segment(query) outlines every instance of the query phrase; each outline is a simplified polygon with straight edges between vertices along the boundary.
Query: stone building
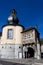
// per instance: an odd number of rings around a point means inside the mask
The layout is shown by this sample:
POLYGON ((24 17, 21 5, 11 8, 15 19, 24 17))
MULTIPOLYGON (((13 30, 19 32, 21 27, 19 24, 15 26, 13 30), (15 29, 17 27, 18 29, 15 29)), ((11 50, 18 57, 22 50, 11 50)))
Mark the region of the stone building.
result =
POLYGON ((40 39, 41 45, 41 58, 43 58, 43 38, 40 39))
POLYGON ((38 31, 35 27, 24 28, 24 26, 19 24, 19 21, 16 15, 16 12, 14 8, 11 12, 11 14, 8 18, 8 23, 6 25, 2 26, 2 34, 0 31, 0 58, 11 59, 16 59, 14 58, 18 59, 19 57, 19 59, 26 58, 30 58, 34 57, 35 58, 40 59, 40 35, 38 31))

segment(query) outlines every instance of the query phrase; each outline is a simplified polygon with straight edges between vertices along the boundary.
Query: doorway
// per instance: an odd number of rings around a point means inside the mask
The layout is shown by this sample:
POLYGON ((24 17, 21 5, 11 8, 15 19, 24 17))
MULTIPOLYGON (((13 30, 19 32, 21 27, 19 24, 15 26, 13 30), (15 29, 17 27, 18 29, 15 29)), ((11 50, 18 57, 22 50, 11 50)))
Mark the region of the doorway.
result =
POLYGON ((34 56, 34 49, 30 47, 29 46, 27 54, 27 58, 35 57, 34 56))
POLYGON ((25 58, 30 58, 34 57, 34 49, 30 47, 29 47, 27 52, 25 52, 25 58))

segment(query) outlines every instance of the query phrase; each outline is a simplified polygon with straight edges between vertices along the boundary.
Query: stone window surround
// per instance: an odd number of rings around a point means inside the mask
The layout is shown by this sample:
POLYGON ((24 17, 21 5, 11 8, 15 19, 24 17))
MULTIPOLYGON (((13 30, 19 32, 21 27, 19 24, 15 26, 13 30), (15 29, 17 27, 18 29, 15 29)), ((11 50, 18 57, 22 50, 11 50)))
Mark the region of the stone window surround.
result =
POLYGON ((8 28, 7 35, 7 39, 13 39, 13 29, 9 29, 8 28), (11 30, 12 30, 12 37, 9 37, 9 34, 8 36, 9 32, 8 31, 11 30))

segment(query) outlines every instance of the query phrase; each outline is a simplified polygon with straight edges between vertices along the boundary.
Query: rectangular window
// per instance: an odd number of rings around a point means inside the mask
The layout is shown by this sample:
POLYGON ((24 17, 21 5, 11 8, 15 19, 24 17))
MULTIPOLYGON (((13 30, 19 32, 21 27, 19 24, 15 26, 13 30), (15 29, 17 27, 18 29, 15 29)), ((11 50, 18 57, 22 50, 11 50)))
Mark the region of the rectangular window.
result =
POLYGON ((8 31, 7 38, 12 39, 13 37, 13 30, 12 29, 8 29, 8 31))

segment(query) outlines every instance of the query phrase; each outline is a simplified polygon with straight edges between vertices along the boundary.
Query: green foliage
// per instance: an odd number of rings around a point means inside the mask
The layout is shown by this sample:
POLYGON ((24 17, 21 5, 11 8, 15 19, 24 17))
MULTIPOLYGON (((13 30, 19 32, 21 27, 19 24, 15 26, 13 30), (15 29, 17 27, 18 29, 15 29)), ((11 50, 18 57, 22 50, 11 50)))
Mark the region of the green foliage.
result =
POLYGON ((43 39, 40 39, 41 44, 43 44, 43 39))

